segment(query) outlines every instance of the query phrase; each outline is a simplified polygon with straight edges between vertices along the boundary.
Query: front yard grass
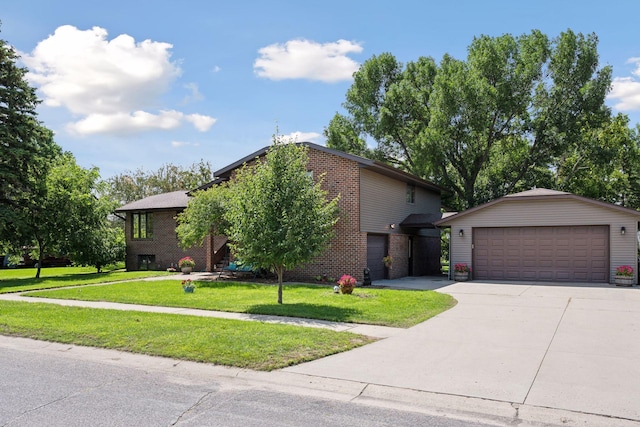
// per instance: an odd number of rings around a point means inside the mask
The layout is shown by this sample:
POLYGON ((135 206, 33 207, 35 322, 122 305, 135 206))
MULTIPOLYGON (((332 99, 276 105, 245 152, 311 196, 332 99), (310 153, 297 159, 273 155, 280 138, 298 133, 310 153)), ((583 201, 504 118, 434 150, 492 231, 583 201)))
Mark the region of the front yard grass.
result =
POLYGON ((364 288, 356 288, 351 296, 334 293, 332 287, 300 284, 285 284, 283 294, 284 304, 277 304, 277 286, 251 283, 227 282, 196 282, 197 287, 194 294, 185 294, 178 280, 155 280, 118 283, 100 286, 81 287, 28 293, 29 296, 96 301, 105 301, 137 304, 192 308, 256 314, 265 314, 399 327, 409 327, 426 320, 454 306, 457 302, 451 296, 431 291, 410 291, 364 288))
POLYGON ((120 350, 151 355, 259 370, 273 370, 315 359, 354 348, 375 341, 370 338, 350 333, 277 324, 209 318, 184 315, 67 307, 50 304, 0 301, 0 334, 5 335, 120 350))
POLYGON ((23 291, 37 289, 45 289, 76 285, 80 285, 102 283, 136 279, 140 278, 156 276, 165 276, 173 274, 165 271, 133 271, 129 272, 118 270, 97 273, 95 268, 91 267, 58 267, 54 268, 41 268, 41 278, 35 279, 36 270, 33 268, 27 268, 5 269, 0 270, 0 293, 23 291))

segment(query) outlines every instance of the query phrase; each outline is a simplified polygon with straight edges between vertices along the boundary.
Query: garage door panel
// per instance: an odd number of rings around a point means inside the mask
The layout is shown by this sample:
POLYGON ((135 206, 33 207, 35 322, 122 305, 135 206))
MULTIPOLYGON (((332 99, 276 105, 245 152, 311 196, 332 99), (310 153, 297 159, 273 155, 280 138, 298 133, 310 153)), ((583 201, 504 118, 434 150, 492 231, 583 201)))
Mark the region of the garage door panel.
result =
POLYGON ((542 270, 538 272, 538 280, 543 280, 550 281, 554 279, 554 271, 542 270))
POLYGON ((475 266, 473 276, 477 279, 495 279, 552 281, 607 282, 609 277, 609 226, 575 226, 571 227, 523 227, 501 228, 473 228, 474 243, 473 262, 475 266))

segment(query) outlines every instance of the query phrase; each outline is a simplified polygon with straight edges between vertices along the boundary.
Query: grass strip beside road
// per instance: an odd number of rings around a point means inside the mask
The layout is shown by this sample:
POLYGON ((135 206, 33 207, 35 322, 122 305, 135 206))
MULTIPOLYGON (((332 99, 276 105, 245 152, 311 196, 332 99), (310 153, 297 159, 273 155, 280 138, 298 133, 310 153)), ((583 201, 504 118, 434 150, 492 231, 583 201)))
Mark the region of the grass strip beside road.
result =
POLYGON ((0 293, 15 292, 39 289, 46 289, 78 285, 94 284, 138 279, 146 277, 164 276, 168 276, 176 273, 171 273, 164 271, 136 271, 128 272, 119 270, 97 273, 95 268, 87 267, 61 267, 57 268, 43 268, 41 271, 41 278, 35 279, 35 269, 31 268, 11 269, 0 270, 0 293))
POLYGON ((374 341, 374 339, 350 333, 277 324, 198 317, 194 316, 58 306, 50 304, 0 301, 0 334, 87 346, 114 349, 136 353, 259 370, 267 371, 301 363, 348 350, 374 341))
POLYGON ((353 295, 334 294, 332 287, 300 284, 285 284, 283 294, 284 304, 277 304, 277 286, 242 282, 196 282, 197 287, 194 294, 185 294, 178 280, 156 280, 120 283, 94 287, 82 287, 49 291, 29 292, 28 296, 95 301, 103 301, 172 307, 181 307, 244 313, 286 316, 398 327, 409 327, 426 320, 454 306, 457 302, 453 297, 432 291, 413 291, 361 288, 355 288, 353 295))

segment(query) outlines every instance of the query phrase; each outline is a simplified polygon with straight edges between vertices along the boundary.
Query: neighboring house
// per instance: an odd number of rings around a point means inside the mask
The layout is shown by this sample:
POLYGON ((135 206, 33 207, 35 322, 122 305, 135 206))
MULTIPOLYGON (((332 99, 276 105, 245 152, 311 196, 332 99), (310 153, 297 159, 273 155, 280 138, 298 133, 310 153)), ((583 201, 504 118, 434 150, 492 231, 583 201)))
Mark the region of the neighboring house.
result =
POLYGON ((563 192, 545 189, 534 189, 504 197, 436 221, 437 227, 451 227, 450 252, 450 264, 467 263, 472 267, 472 278, 482 280, 525 280, 535 281, 608 283, 613 281, 616 267, 627 264, 635 268, 634 282, 637 283, 638 222, 640 218, 639 211, 563 192))
MULTIPOLYGON (((441 187, 379 162, 309 143, 303 143, 308 149, 308 170, 315 179, 323 177, 323 187, 331 198, 340 195, 339 205, 341 216, 336 228, 336 235, 325 252, 311 263, 287 273, 287 279, 311 279, 318 276, 338 278, 343 274, 350 274, 362 281, 364 269, 369 268, 372 280, 416 275, 440 274, 440 234, 432 222, 441 218, 440 203, 441 187), (391 268, 386 268, 381 259, 390 254, 394 260, 391 268)), ((157 268, 166 268, 168 262, 176 262, 179 254, 185 253, 178 249, 174 229, 171 234, 167 231, 176 227, 174 216, 187 205, 186 192, 181 192, 172 204, 169 195, 152 200, 148 198, 122 207, 118 211, 127 211, 127 269, 136 269, 144 266, 140 260, 154 254, 157 268), (135 231, 131 224, 136 220, 135 212, 139 214, 153 212, 152 238, 134 239, 135 231), (156 230, 161 223, 164 231, 156 230)), ((188 253, 199 261, 204 255, 206 270, 212 270, 226 252, 226 237, 217 236, 208 238, 204 246, 188 253)), ((230 179, 239 167, 265 155, 269 147, 265 147, 216 172, 215 180, 195 190, 203 190, 230 179)))
POLYGON ((178 260, 187 255, 192 257, 196 263, 195 270, 204 270, 206 266, 208 249, 207 244, 184 251, 178 245, 178 240, 176 232, 176 215, 186 208, 189 197, 187 191, 177 191, 163 194, 151 196, 125 205, 117 209, 115 213, 124 213, 126 217, 125 224, 126 246, 127 251, 126 262, 126 270, 161 270, 171 267, 177 267, 178 260))

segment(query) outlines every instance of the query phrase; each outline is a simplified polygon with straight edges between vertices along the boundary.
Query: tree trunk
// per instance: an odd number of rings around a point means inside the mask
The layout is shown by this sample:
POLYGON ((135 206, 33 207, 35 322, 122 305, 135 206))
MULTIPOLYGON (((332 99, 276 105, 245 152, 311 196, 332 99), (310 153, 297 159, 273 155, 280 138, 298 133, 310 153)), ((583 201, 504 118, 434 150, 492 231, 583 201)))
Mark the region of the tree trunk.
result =
POLYGON ((43 257, 43 251, 44 247, 40 239, 36 237, 36 241, 38 246, 38 257, 37 270, 35 278, 39 280, 41 272, 43 257))
POLYGON ((282 304, 283 302, 282 298, 283 288, 283 274, 284 268, 280 266, 278 266, 277 268, 276 266, 276 271, 278 278, 278 304, 282 304))

